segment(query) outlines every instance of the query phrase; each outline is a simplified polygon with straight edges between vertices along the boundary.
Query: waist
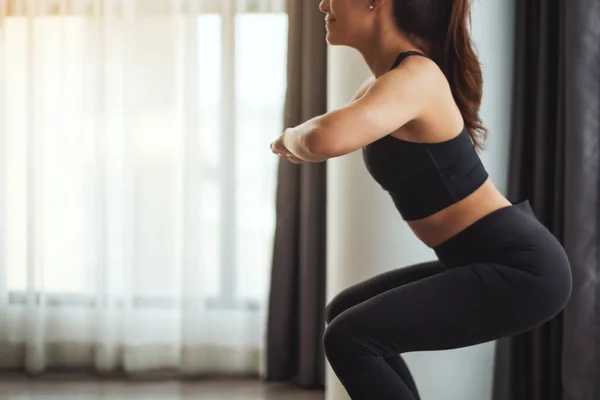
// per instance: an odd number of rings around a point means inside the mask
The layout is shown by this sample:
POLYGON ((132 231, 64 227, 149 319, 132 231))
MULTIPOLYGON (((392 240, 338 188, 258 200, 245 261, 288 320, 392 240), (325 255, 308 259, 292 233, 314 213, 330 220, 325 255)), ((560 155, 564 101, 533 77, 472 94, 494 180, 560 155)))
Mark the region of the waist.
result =
POLYGON ((489 179, 471 194, 458 202, 432 215, 419 220, 407 221, 414 234, 426 245, 431 248, 435 247, 449 239, 480 219, 500 208, 511 205, 511 203, 500 193, 489 179))

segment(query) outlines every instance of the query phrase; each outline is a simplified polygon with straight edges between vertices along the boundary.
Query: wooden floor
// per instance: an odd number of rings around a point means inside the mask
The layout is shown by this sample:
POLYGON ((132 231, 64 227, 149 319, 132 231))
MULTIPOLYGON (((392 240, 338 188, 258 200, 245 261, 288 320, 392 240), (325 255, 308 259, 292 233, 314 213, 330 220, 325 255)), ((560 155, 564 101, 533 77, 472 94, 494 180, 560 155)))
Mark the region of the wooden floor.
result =
POLYGON ((0 376, 0 400, 185 400, 199 399, 206 400, 324 400, 324 391, 307 391, 298 389, 286 384, 267 384, 256 381, 234 381, 230 380, 192 381, 186 382, 168 381, 153 382, 143 381, 98 381, 86 379, 68 380, 46 379, 38 380, 16 377, 0 376))

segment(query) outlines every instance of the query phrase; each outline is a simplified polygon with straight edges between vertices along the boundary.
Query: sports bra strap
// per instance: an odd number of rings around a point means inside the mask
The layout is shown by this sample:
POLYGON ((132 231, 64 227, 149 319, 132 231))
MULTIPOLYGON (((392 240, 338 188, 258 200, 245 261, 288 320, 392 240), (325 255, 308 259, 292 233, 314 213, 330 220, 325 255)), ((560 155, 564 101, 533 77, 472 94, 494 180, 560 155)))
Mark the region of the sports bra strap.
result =
POLYGON ((395 61, 390 69, 391 70, 397 67, 403 60, 409 56, 414 55, 422 56, 424 57, 428 57, 427 55, 421 52, 415 51, 405 51, 407 52, 403 52, 398 55, 395 61))

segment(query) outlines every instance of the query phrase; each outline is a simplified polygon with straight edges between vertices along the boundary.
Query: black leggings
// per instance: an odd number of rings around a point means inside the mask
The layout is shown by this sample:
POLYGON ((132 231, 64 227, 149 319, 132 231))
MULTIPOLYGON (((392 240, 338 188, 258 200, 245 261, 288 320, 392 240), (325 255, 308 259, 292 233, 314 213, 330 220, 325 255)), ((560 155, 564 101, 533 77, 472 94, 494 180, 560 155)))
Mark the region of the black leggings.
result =
POLYGON ((438 260, 397 269, 377 276, 342 291, 326 306, 327 325, 323 339, 326 356, 333 370, 353 400, 413 400, 420 399, 416 386, 407 367, 399 354, 418 351, 455 349, 482 343, 528 331, 550 320, 564 308, 571 294, 571 270, 567 256, 558 240, 539 222, 531 209, 530 203, 526 200, 492 212, 434 249, 438 260))

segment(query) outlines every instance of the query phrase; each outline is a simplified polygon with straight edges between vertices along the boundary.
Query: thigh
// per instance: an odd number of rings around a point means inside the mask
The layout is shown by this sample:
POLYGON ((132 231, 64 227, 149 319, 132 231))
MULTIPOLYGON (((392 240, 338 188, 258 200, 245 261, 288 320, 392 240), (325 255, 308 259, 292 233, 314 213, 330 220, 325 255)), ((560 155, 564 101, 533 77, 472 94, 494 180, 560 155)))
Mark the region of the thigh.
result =
POLYGON ((345 289, 338 294, 327 304, 325 314, 327 323, 329 323, 338 315, 347 309, 373 297, 387 291, 440 273, 446 270, 444 266, 438 261, 430 261, 400 268, 377 275, 371 278, 345 289))
POLYGON ((344 311, 327 327, 326 336, 333 338, 338 346, 349 346, 371 355, 386 356, 415 351, 442 350, 464 347, 527 331, 553 317, 554 310, 547 307, 550 294, 538 276, 519 269, 491 263, 479 263, 451 269, 429 277, 391 289, 362 302, 344 311))

